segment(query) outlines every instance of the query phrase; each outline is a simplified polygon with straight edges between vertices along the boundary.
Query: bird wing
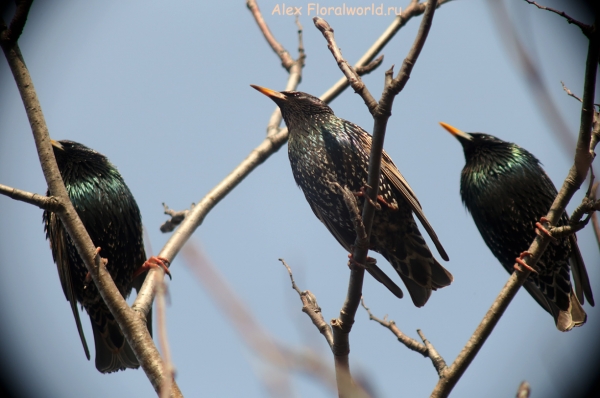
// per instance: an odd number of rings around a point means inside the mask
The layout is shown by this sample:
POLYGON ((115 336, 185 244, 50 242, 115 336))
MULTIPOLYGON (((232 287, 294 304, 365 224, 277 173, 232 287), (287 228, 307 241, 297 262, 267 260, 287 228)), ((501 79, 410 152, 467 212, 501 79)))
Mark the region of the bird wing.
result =
MULTIPOLYGON (((346 244, 347 238, 342 235, 342 231, 337 227, 336 223, 332 222, 320 209, 309 200, 307 200, 317 218, 321 221, 340 244, 343 247, 350 253, 352 253, 352 248, 346 244)), ((366 269, 375 279, 386 287, 394 295, 399 298, 403 298, 403 293, 400 287, 382 270, 374 263, 369 263, 366 267, 366 269)))
POLYGON ((75 320, 77 328, 87 359, 90 360, 90 354, 82 327, 79 314, 77 307, 77 301, 74 295, 73 281, 71 275, 71 261, 68 252, 66 239, 67 233, 62 223, 54 212, 45 214, 47 226, 47 234, 50 241, 53 255, 58 270, 59 276, 65 297, 69 301, 75 320))
MULTIPOLYGON (((448 261, 449 257, 440 242, 431 224, 429 223, 415 194, 390 157, 384 150, 382 154, 381 172, 401 194, 403 198, 407 201, 414 213, 420 221, 435 245, 440 255, 444 260, 448 261)), ((371 146, 371 136, 362 130, 362 134, 357 135, 368 154, 370 154, 371 146)))

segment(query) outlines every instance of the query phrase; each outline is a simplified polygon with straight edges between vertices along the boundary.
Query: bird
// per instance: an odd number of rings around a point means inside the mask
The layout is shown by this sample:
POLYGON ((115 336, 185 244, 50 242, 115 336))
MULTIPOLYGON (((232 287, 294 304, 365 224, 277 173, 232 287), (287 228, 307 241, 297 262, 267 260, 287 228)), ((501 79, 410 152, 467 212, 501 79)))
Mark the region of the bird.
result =
MULTIPOLYGON (((316 216, 347 251, 351 253, 356 237, 356 233, 353 222, 339 187, 346 187, 357 196, 359 208, 364 204, 372 137, 358 125, 337 117, 329 106, 318 98, 304 92, 290 91, 279 92, 255 85, 250 86, 272 99, 278 106, 289 131, 288 154, 294 178, 316 216)), ((433 291, 451 284, 453 276, 435 259, 420 232, 413 216, 415 214, 431 238, 442 258, 448 262, 448 257, 436 234, 426 218, 415 194, 387 153, 383 150, 378 201, 380 205, 374 216, 369 244, 371 249, 381 254, 395 269, 404 283, 415 306, 422 307, 427 302, 433 291)), ((402 298, 403 291, 370 259, 366 269, 376 280, 383 284, 398 298, 402 298)))
MULTIPOLYGON (((467 133, 440 121, 441 126, 453 135, 462 145, 466 163, 461 173, 460 192, 463 203, 471 215, 485 243, 504 268, 510 273, 514 272, 516 259, 520 259, 535 237, 536 225, 543 227, 538 221, 543 221, 557 194, 557 190, 538 159, 524 148, 491 135, 480 133, 467 133)), ((525 288, 541 307, 553 316, 557 329, 564 332, 585 324, 587 316, 582 306, 586 298, 593 307, 594 301, 585 265, 577 244, 575 234, 557 239, 555 244, 550 244, 537 264, 538 270, 531 272, 524 284, 525 288), (571 285, 570 270, 572 270, 576 293, 571 285)), ((569 219, 565 212, 558 221, 557 226, 568 225, 569 219)))
MULTIPOLYGON (((152 257, 147 260, 144 248, 141 214, 135 199, 115 166, 102 154, 79 143, 69 140, 51 141, 52 147, 60 173, 71 201, 90 237, 102 257, 108 260, 106 267, 122 296, 127 299, 133 287, 140 289, 148 268, 158 266, 167 270, 168 260, 161 257, 152 257)), ((104 302, 74 244, 56 213, 46 210, 43 215, 45 230, 65 297, 69 301, 84 350, 88 361, 90 356, 76 304, 81 304, 90 317, 95 343, 95 365, 99 372, 108 373, 139 367, 139 362, 116 321, 104 302)), ((152 334, 151 310, 147 320, 148 331, 152 334)))

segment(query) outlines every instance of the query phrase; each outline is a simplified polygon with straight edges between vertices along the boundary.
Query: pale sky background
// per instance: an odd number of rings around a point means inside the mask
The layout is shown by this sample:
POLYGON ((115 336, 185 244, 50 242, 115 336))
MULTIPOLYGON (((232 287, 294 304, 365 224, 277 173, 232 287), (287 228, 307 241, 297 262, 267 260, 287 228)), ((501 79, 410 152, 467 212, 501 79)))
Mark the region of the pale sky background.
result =
MULTIPOLYGON (((107 1, 37 1, 33 5, 20 45, 34 82, 52 138, 76 140, 106 155, 118 168, 138 201, 155 255, 170 236, 158 230, 164 219, 161 202, 180 210, 201 199, 263 140, 274 103, 248 86, 253 83, 282 91, 288 75, 264 40, 243 1, 213 2, 107 1)), ((425 307, 417 310, 408 298, 399 301, 369 276, 365 280, 363 294, 374 315, 388 314, 406 334, 417 339, 416 328, 420 328, 449 364, 455 358, 509 277, 486 247, 459 197, 459 174, 465 162, 460 144, 437 124, 442 120, 463 130, 489 133, 527 148, 538 157, 557 186, 563 183, 573 157, 557 142, 521 74, 500 39, 490 7, 480 0, 453 1, 437 10, 428 39, 405 90, 396 98, 384 146, 413 188, 452 261, 444 264, 456 278, 451 286, 434 293, 425 307)), ((285 146, 256 170, 208 215, 193 237, 266 330, 290 347, 313 346, 331 366, 333 362, 326 342, 301 311, 301 304, 277 258, 283 257, 293 269, 300 289, 310 289, 317 297, 327 321, 338 314, 347 290, 347 254, 315 217, 293 181, 285 146)), ((2 277, 0 281, 0 354, 3 377, 18 383, 26 396, 63 397, 122 397, 155 395, 142 369, 102 376, 86 359, 44 235, 41 209, 0 196, 2 277)), ((551 317, 522 289, 455 390, 455 397, 512 397, 522 379, 531 383, 534 397, 577 396, 594 369, 600 329, 600 307, 585 306, 588 324, 568 333, 557 332, 551 317)), ((171 303, 167 313, 169 338, 179 386, 187 397, 261 397, 269 395, 257 375, 271 370, 255 358, 179 255, 172 264, 171 303)), ((574 138, 579 128, 580 104, 562 91, 561 80, 577 95, 582 93, 587 38, 561 18, 520 1, 510 1, 509 11, 534 59, 541 65, 544 79, 574 138)), ((438 378, 429 360, 399 344, 390 332, 370 320, 360 307, 351 336, 351 367, 356 374, 368 379, 379 397, 428 397, 438 378)), ((43 194, 46 188, 24 108, 4 58, 0 62, 0 183, 43 194)), ((342 76, 306 9, 309 2, 297 1, 288 4, 301 7, 307 61, 300 90, 319 96, 342 76)), ((345 57, 353 64, 391 22, 391 16, 327 16, 345 57)), ((395 63, 397 71, 413 42, 421 17, 411 20, 384 50, 383 66, 364 79, 373 94, 379 99, 385 69, 395 63)), ((295 56, 298 52, 294 17, 270 15, 276 1, 259 1, 264 17, 277 39, 295 56)), ((372 119, 360 97, 347 90, 330 105, 337 115, 372 131, 372 119)), ((600 273, 598 248, 591 227, 577 234, 596 297, 600 301, 600 273)), ((292 378, 298 397, 332 397, 331 391, 303 375, 292 378)), ((591 24, 590 17, 553 0, 543 3, 563 9, 574 17, 591 24)), ((86 314, 81 320, 93 355, 93 337, 86 314)), ((379 256, 381 268, 398 281, 391 267, 379 256)), ((339 6, 343 1, 321 0, 321 6, 339 6)), ((366 5, 372 2, 345 0, 346 5, 366 5)), ((384 6, 406 6, 406 2, 383 2, 384 6)), ((570 208, 571 212, 583 195, 579 191, 570 208)))

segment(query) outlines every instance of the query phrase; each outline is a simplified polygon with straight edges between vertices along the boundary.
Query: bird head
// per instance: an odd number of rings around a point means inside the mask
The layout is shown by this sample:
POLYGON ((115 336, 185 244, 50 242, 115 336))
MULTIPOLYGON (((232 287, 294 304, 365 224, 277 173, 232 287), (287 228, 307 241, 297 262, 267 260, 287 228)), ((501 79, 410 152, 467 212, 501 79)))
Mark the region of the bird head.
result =
POLYGON ((88 162, 96 164, 103 164, 101 165, 109 164, 108 160, 105 156, 94 150, 80 143, 68 140, 59 140, 59 141, 51 139, 51 142, 56 160, 60 170, 68 164, 83 164, 88 162))
POLYGON ((297 123, 304 120, 309 119, 314 115, 329 114, 333 115, 332 109, 324 102, 320 99, 307 93, 295 91, 285 91, 279 92, 261 86, 251 85, 253 88, 272 99, 279 107, 286 124, 291 129, 297 123))

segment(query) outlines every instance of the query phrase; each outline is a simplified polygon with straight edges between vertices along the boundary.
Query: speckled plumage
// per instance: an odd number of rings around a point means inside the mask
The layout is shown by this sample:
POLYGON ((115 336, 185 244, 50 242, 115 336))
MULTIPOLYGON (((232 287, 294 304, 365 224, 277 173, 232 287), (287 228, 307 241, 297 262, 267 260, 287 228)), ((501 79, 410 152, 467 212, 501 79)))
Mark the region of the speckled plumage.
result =
MULTIPOLYGON (((138 290, 145 277, 144 273, 132 281, 133 272, 142 265, 146 259, 143 242, 141 215, 134 198, 117 170, 105 156, 76 142, 64 140, 52 143, 55 157, 71 201, 88 232, 95 246, 101 248, 100 255, 108 260, 107 268, 123 297, 128 297, 134 285, 138 290)), ((131 348, 125 339, 118 325, 99 294, 91 278, 86 278, 88 272, 75 247, 58 217, 53 213, 45 211, 43 216, 46 233, 59 274, 64 293, 71 306, 83 346, 89 360, 89 353, 75 303, 80 302, 89 315, 94 335, 96 354, 96 367, 102 374, 130 368, 137 368, 139 364, 131 348)), ((151 318, 147 325, 151 333, 151 318)))
MULTIPOLYGON (((332 183, 347 187, 354 192, 358 192, 367 184, 368 166, 372 137, 359 126, 335 116, 330 107, 316 97, 300 92, 279 92, 252 86, 275 101, 280 108, 289 132, 288 153, 295 181, 302 190, 312 210, 342 246, 351 253, 356 237, 355 229, 341 193, 332 183)), ((388 155, 383 152, 382 169, 379 187, 379 194, 389 206, 382 204, 380 210, 376 212, 371 233, 370 248, 384 256, 393 266, 404 282, 415 305, 421 307, 427 302, 433 290, 447 286, 452 282, 452 275, 440 265, 431 253, 417 226, 412 213, 415 213, 427 231, 444 259, 448 258, 435 233, 425 217, 415 195, 388 155)), ((401 290, 376 266, 371 266, 366 269, 397 296, 402 297, 401 290)), ((359 208, 363 206, 364 198, 359 196, 359 208)))
MULTIPOLYGON (((465 133, 450 126, 441 124, 458 139, 463 146, 466 162, 461 174, 461 196, 486 244, 505 269, 510 273, 514 271, 515 258, 528 249, 535 236, 535 224, 547 213, 557 194, 556 188, 541 166, 537 158, 529 152, 515 144, 503 141, 493 136, 479 133, 465 133)), ((554 317, 557 328, 563 332, 585 323, 586 315, 582 307, 584 295, 593 306, 593 298, 585 266, 577 245, 576 236, 558 239, 558 244, 550 244, 538 263, 539 274, 531 273, 524 287, 539 304, 554 317), (571 285, 569 269, 573 270, 576 294, 571 285)), ((558 226, 568 224, 568 216, 564 214, 558 222, 558 226)))

